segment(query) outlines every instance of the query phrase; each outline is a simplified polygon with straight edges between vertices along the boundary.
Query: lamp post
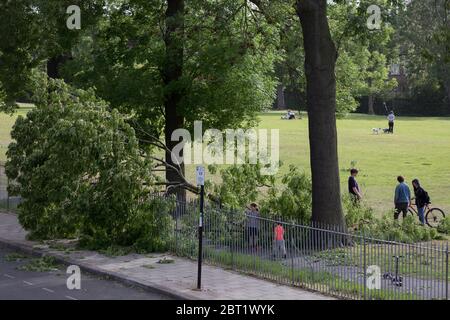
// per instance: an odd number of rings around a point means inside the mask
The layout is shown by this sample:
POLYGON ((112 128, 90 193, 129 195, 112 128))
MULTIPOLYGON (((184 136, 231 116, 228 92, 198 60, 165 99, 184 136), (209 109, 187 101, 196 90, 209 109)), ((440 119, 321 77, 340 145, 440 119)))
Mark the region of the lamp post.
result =
POLYGON ((198 272, 197 285, 197 289, 201 290, 201 283, 202 261, 202 255, 203 233, 203 229, 204 207, 204 166, 197 166, 196 171, 197 185, 200 186, 200 211, 198 231, 199 244, 198 259, 198 272))

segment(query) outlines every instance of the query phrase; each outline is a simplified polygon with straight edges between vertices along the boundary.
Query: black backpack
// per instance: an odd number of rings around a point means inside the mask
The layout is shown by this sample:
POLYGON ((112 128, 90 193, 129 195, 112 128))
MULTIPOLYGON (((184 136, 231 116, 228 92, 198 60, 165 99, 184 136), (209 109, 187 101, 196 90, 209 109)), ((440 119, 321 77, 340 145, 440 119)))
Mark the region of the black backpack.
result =
POLYGON ((431 203, 429 195, 425 190, 423 190, 424 194, 424 199, 426 204, 427 204, 431 203))

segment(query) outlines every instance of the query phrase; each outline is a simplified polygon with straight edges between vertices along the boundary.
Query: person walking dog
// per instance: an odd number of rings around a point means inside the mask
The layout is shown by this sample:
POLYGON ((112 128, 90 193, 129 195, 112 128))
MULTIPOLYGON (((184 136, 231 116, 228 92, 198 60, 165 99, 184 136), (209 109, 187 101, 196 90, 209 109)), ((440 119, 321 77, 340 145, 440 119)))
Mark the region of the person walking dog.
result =
POLYGON ((393 111, 391 111, 388 116, 388 123, 389 129, 389 133, 393 134, 394 132, 394 127, 395 115, 393 111))

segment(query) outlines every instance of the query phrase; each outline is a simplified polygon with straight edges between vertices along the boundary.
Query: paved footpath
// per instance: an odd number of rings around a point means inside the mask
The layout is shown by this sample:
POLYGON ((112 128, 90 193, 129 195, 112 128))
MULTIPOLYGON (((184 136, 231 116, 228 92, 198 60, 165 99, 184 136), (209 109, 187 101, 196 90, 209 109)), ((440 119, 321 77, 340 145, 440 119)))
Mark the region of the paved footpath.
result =
POLYGON ((332 298, 297 288, 281 285, 208 265, 203 265, 202 282, 203 287, 201 291, 196 291, 197 269, 197 262, 167 254, 130 254, 125 256, 115 257, 106 256, 93 251, 75 250, 65 251, 53 249, 48 245, 26 240, 26 231, 19 225, 16 214, 0 213, 0 245, 37 255, 53 255, 60 263, 77 265, 84 271, 99 275, 106 276, 124 283, 170 296, 177 299, 200 300, 204 299, 211 300, 217 299, 224 300, 258 300, 262 299, 273 300, 281 299, 286 300, 323 300, 332 298), (157 262, 164 258, 173 259, 174 263, 161 264, 157 262))

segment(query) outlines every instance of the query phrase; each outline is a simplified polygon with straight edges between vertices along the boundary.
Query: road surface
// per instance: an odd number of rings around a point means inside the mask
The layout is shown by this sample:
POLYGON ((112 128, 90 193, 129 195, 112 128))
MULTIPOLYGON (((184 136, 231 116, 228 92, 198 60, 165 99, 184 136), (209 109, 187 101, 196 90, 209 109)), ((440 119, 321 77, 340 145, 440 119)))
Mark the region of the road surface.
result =
POLYGON ((0 300, 105 300, 169 300, 169 297, 156 293, 149 292, 138 288, 126 286, 112 280, 102 279, 93 275, 81 273, 81 289, 75 289, 69 290, 66 285, 67 279, 70 275, 66 273, 66 267, 61 265, 56 266, 58 270, 41 272, 18 270, 18 267, 26 265, 33 261, 34 257, 27 256, 19 261, 14 260, 9 262, 13 256, 14 251, 0 247, 0 300))

